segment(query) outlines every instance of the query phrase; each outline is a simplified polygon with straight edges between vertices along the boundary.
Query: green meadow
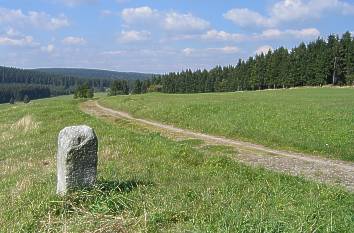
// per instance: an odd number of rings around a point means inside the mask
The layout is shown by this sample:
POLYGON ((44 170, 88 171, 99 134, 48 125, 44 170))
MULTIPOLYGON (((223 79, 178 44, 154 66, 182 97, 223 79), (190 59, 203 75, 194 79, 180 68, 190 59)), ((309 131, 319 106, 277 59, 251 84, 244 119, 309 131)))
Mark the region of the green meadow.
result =
MULTIPOLYGON (((122 120, 109 121, 95 118, 79 111, 79 102, 68 96, 34 101, 29 104, 0 105, 0 232, 287 232, 354 232, 354 195, 338 187, 319 184, 302 179, 240 164, 229 157, 231 150, 217 146, 207 146, 200 148, 199 141, 191 140, 177 142, 122 120), (62 199, 55 195, 56 177, 56 155, 58 133, 64 126, 86 124, 94 128, 99 139, 98 183, 94 188, 75 192, 62 199)), ((328 135, 341 136, 349 126, 352 108, 351 98, 353 94, 352 90, 324 90, 316 89, 273 92, 199 95, 165 95, 157 94, 103 99, 103 102, 130 111, 139 116, 143 116, 206 132, 216 133, 236 137, 251 138, 255 141, 273 143, 277 138, 279 143, 288 142, 287 146, 296 147, 287 140, 292 137, 298 137, 296 126, 304 132, 304 138, 312 133, 320 134, 315 131, 321 124, 332 125, 330 129, 323 129, 328 135), (311 119, 314 125, 309 129, 296 109, 309 114, 305 119, 311 119), (260 140, 270 129, 264 130, 268 126, 277 131, 260 140), (343 102, 335 104, 328 95, 334 95, 343 102), (260 122, 267 116, 268 121, 255 127, 254 122, 260 122), (250 98, 258 100, 260 105, 248 102, 250 98), (292 129, 287 137, 283 128, 292 129), (293 104, 286 105, 284 98, 291 100, 293 104), (321 121, 313 120, 314 115, 320 117, 321 121), (322 114, 318 113, 321 108, 327 110, 322 114), (310 96, 309 91, 313 91, 314 101, 310 96), (259 114, 249 114, 252 109, 259 114), (245 129, 253 129, 248 135, 245 129), (182 112, 187 113, 184 121, 182 112), (280 108, 274 112, 265 111, 280 108), (287 114, 280 112, 287 108, 287 114), (248 119, 241 120, 248 114, 248 119)), ((350 159, 349 152, 353 149, 347 143, 351 136, 348 132, 347 138, 338 141, 331 138, 330 147, 322 152, 338 151, 337 157, 350 159)), ((322 138, 312 137, 313 142, 319 142, 310 148, 320 148, 322 138)), ((303 140, 298 142, 298 148, 305 148, 305 144, 303 140)))
POLYGON ((319 155, 334 159, 354 161, 354 88, 301 88, 295 89, 223 93, 191 94, 150 94, 102 98, 99 102, 104 106, 126 111, 137 117, 151 119, 200 132, 248 141, 265 145, 270 147, 319 155))

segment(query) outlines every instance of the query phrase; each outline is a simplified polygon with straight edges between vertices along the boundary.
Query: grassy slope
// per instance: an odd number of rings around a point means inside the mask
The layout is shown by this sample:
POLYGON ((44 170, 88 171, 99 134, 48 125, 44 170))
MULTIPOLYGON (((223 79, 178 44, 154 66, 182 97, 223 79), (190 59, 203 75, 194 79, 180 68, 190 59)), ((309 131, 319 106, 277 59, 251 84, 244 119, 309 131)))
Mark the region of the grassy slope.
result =
POLYGON ((324 155, 331 158, 354 161, 354 89, 313 88, 309 89, 302 89, 255 92, 199 94, 185 95, 153 94, 133 96, 110 97, 100 101, 103 105, 131 112, 135 116, 153 119, 178 126, 212 134, 222 135, 227 137, 241 139, 263 144, 273 147, 324 155))
POLYGON ((197 142, 174 142, 155 133, 147 132, 123 121, 107 122, 91 117, 79 111, 77 102, 66 97, 35 101, 28 105, 0 105, 0 232, 78 232, 100 230, 99 232, 112 232, 124 226, 130 232, 170 232, 192 231, 198 232, 354 232, 354 196, 342 190, 263 170, 250 168, 228 158, 224 149, 208 147, 204 150, 194 149, 192 145, 197 142), (99 155, 99 185, 93 190, 74 193, 63 200, 55 196, 55 158, 57 134, 61 128, 70 125, 83 123, 94 127, 100 140, 99 155), (217 151, 219 155, 209 155, 217 151))

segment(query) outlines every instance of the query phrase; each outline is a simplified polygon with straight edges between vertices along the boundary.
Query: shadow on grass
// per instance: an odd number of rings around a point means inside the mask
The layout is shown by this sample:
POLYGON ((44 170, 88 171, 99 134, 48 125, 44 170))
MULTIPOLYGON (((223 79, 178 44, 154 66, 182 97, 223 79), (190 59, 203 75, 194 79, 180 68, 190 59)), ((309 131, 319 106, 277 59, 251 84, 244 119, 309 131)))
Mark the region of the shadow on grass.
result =
POLYGON ((96 214, 108 214, 115 215, 120 214, 123 210, 131 208, 135 201, 129 193, 139 188, 153 186, 152 182, 141 181, 133 179, 134 180, 120 181, 99 180, 94 187, 90 188, 80 189, 73 190, 63 197, 60 197, 58 201, 53 201, 51 207, 51 212, 58 216, 60 215, 64 215, 68 216, 74 214, 81 214, 85 213, 96 214))

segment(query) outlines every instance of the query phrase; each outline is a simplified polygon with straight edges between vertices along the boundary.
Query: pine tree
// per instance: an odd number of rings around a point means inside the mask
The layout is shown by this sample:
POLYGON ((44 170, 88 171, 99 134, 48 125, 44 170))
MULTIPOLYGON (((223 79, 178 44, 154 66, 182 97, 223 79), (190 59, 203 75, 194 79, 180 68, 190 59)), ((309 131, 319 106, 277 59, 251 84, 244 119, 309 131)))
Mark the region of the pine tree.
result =
POLYGON ((351 33, 349 32, 344 33, 340 42, 340 47, 342 52, 343 60, 343 74, 345 81, 348 77, 350 81, 350 77, 354 71, 354 52, 352 46, 353 46, 351 33))

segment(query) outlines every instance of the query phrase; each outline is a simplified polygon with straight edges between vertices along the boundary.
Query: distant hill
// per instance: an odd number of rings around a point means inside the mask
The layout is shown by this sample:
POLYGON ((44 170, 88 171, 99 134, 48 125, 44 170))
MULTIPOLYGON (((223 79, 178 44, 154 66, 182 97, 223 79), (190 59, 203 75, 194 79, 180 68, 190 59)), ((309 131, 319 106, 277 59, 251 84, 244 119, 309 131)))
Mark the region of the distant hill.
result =
POLYGON ((93 69, 58 68, 25 69, 13 67, 4 67, 0 66, 0 103, 5 103, 9 102, 11 98, 15 98, 17 101, 21 101, 26 95, 31 99, 46 98, 52 96, 71 94, 80 85, 86 83, 96 91, 106 91, 111 85, 114 80, 123 80, 127 81, 127 85, 132 88, 137 79, 142 81, 150 79, 154 74, 148 74, 132 72, 121 72, 93 69))
POLYGON ((43 72, 51 74, 66 76, 70 76, 82 78, 95 78, 110 79, 131 80, 145 80, 151 78, 153 74, 140 73, 134 72, 121 72, 105 70, 95 69, 72 68, 71 68, 41 68, 37 69, 34 69, 34 70, 43 72))
POLYGON ((152 76, 148 74, 130 73, 82 69, 24 69, 13 67, 4 67, 0 66, 0 103, 8 103, 12 97, 19 101, 23 100, 26 95, 31 99, 47 98, 47 97, 60 95, 71 94, 77 86, 87 83, 92 88, 96 91, 104 91, 111 86, 111 84, 114 80, 123 79, 127 81, 130 86, 138 79, 147 79, 152 76))

